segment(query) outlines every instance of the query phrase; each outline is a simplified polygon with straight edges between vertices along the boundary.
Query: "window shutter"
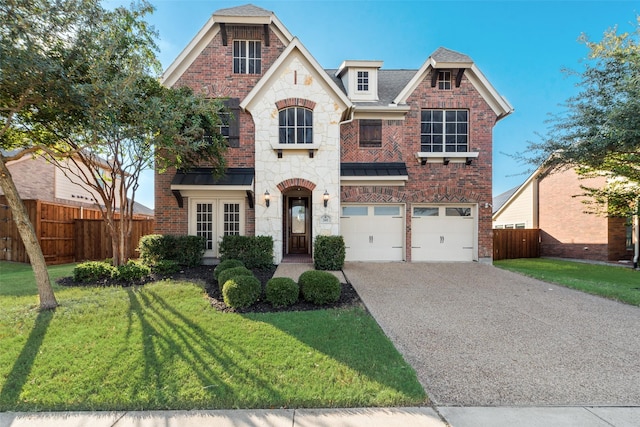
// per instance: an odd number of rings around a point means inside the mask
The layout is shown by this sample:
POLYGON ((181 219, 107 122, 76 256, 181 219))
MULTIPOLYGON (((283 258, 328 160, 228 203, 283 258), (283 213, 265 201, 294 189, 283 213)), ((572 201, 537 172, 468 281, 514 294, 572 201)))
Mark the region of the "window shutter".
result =
POLYGON ((229 111, 231 115, 229 122, 229 146, 235 148, 239 147, 239 140, 240 130, 239 121, 240 115, 239 98, 230 98, 224 101, 225 106, 229 111))

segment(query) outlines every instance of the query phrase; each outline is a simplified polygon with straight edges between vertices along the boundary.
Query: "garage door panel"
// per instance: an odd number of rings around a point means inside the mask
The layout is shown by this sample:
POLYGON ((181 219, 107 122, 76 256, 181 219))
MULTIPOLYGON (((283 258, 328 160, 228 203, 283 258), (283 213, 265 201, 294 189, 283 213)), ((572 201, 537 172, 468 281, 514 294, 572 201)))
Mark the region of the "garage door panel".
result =
POLYGON ((474 257, 475 225, 475 220, 473 216, 460 216, 472 214, 472 206, 428 206, 415 208, 413 213, 418 215, 412 215, 412 260, 417 261, 473 261, 474 257))
POLYGON ((382 205, 358 206, 343 206, 341 221, 341 231, 346 244, 346 261, 402 261, 404 257, 404 226, 403 207, 399 205, 382 205), (346 215, 356 213, 357 215, 346 215))

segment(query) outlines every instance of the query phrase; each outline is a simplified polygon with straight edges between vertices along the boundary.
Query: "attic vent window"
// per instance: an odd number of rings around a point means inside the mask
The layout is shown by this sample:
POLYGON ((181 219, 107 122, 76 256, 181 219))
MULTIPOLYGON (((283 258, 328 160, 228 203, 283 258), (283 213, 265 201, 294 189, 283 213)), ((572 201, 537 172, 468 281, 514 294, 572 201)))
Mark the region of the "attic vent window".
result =
POLYGON ((235 40, 233 43, 233 70, 234 74, 261 74, 261 42, 252 40, 235 40))
POLYGON ((451 72, 449 71, 438 71, 438 89, 443 90, 450 90, 451 88, 451 72))
POLYGON ((357 74, 357 91, 362 92, 368 92, 369 90, 369 72, 367 71, 358 71, 357 74))

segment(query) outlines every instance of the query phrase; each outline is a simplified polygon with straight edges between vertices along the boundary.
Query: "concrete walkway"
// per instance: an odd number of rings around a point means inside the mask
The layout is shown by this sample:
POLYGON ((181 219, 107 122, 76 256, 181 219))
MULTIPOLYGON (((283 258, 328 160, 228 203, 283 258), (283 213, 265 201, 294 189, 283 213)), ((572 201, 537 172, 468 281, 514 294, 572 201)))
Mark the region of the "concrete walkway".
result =
POLYGON ((640 408, 582 407, 442 407, 436 409, 422 407, 418 408, 313 409, 239 410, 204 411, 144 411, 10 413, 0 413, 0 427, 207 427, 408 427, 590 427, 636 427, 640 425, 640 408))

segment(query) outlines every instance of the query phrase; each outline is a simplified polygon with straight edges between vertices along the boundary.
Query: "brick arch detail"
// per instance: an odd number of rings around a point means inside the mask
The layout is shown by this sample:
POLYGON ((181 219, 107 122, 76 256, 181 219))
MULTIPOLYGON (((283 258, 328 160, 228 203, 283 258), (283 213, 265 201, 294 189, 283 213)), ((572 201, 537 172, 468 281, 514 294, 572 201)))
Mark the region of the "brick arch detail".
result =
POLYGON ((290 107, 301 107, 313 110, 315 109, 316 103, 310 100, 302 98, 288 98, 286 99, 280 100, 276 102, 276 106, 278 110, 281 110, 290 107))
POLYGON ((316 184, 308 180, 301 178, 291 178, 281 182, 276 186, 280 192, 283 192, 290 188, 295 187, 299 187, 304 188, 310 191, 312 191, 316 188, 316 184))

